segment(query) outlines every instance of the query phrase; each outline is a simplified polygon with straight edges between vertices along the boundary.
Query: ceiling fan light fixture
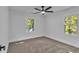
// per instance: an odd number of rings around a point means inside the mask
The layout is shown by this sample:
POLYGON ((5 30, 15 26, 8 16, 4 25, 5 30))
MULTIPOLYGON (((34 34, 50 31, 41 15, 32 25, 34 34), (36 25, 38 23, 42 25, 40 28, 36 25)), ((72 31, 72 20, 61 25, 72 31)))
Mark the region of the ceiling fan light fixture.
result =
POLYGON ((45 11, 40 12, 43 14, 45 14, 45 11))

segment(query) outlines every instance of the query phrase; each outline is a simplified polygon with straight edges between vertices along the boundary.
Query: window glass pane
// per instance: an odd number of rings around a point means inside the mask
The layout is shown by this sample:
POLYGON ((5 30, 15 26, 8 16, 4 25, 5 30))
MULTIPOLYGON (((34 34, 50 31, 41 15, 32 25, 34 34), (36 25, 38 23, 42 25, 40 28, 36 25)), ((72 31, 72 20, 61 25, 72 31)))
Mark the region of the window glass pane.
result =
POLYGON ((30 32, 34 31, 34 19, 28 18, 26 21, 26 27, 28 32, 30 32))
POLYGON ((65 19, 65 33, 69 34, 67 33, 71 34, 70 33, 72 34, 77 32, 77 21, 78 17, 76 16, 67 16, 65 19))

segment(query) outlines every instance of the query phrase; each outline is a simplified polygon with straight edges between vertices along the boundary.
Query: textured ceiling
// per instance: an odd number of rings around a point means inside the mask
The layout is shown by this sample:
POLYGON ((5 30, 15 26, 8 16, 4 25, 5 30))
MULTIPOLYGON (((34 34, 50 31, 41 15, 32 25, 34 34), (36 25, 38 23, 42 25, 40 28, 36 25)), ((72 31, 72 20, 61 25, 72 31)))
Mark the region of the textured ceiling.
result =
MULTIPOLYGON (((10 6, 9 8, 12 10, 20 11, 21 12, 32 13, 36 12, 38 11, 34 10, 34 8, 38 8, 41 9, 41 7, 39 6, 10 6)), ((64 10, 71 7, 72 6, 51 6, 53 7, 49 10, 53 10, 55 12, 59 11, 64 10)), ((47 8, 49 6, 44 7, 47 8)))

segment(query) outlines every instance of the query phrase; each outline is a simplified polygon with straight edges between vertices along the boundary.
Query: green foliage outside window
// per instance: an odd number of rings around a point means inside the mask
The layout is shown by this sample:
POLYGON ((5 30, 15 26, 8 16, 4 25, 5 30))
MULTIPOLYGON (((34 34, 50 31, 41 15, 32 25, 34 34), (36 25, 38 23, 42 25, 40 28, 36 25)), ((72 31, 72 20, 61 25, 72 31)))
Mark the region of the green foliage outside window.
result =
POLYGON ((30 33, 31 32, 34 31, 34 19, 28 18, 26 21, 26 27, 30 33))
POLYGON ((65 33, 76 33, 77 29, 77 18, 79 17, 75 16, 67 16, 65 19, 65 33))

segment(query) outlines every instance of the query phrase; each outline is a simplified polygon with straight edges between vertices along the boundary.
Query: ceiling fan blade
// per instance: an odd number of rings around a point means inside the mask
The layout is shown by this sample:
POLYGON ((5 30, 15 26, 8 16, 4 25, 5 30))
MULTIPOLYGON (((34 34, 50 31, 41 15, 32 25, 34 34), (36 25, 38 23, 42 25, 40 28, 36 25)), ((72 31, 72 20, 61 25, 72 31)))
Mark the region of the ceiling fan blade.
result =
POLYGON ((41 12, 35 12, 37 13, 33 13, 33 14, 37 14, 41 12))
POLYGON ((53 13, 53 11, 44 11, 47 12, 53 13))
POLYGON ((52 8, 50 5, 49 7, 44 10, 47 11, 47 10, 52 8))
POLYGON ((41 11, 41 10, 37 8, 33 8, 36 10, 41 11))

